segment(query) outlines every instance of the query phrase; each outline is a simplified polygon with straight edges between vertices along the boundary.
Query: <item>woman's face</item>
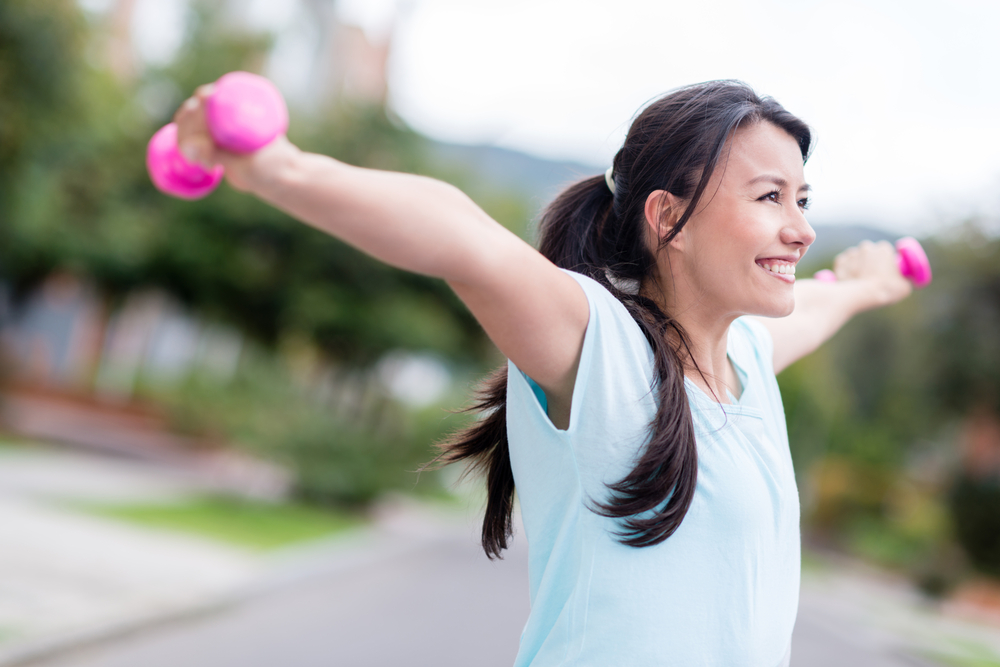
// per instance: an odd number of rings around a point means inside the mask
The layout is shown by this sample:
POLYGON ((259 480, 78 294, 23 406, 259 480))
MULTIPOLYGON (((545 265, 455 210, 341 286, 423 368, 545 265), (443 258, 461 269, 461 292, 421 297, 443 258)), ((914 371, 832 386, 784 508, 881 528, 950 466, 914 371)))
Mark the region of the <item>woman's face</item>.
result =
POLYGON ((766 121, 735 131, 727 146, 694 214, 660 257, 661 275, 671 275, 673 308, 702 308, 708 316, 734 317, 747 314, 780 317, 790 314, 794 307, 793 289, 795 267, 815 238, 815 233, 804 217, 809 188, 804 179, 802 154, 796 140, 783 130, 766 121))

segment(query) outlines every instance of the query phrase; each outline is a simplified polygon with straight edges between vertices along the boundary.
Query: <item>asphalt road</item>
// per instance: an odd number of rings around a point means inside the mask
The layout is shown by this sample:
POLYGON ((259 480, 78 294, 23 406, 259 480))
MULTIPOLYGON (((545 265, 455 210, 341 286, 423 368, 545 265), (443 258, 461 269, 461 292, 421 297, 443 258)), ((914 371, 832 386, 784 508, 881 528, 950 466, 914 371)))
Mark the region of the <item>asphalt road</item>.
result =
POLYGON ((516 549, 501 562, 490 562, 467 541, 439 540, 386 559, 322 576, 309 577, 233 606, 147 630, 114 641, 75 649, 70 653, 29 664, 41 667, 274 667, 386 666, 441 667, 479 665, 486 667, 511 667, 516 655, 518 640, 528 609, 526 553, 516 549))
MULTIPOLYGON (((302 578, 216 610, 30 663, 35 667, 235 667, 319 666, 380 667, 404 665, 411 667, 511 667, 516 653, 519 634, 528 612, 526 549, 516 544, 502 562, 489 562, 469 539, 440 538, 347 568, 302 578)), ((793 642, 792 667, 920 667, 932 665, 878 640, 878 634, 866 633, 824 607, 826 595, 805 595, 793 642)))

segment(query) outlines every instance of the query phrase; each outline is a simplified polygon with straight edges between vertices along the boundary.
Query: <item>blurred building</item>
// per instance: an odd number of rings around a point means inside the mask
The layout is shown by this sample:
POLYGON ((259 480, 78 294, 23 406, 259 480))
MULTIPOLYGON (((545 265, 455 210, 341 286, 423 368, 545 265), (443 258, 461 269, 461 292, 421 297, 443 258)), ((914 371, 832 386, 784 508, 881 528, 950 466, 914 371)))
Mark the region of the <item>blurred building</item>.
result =
POLYGON ((207 441, 204 436, 178 435, 171 427, 169 416, 162 408, 137 398, 138 383, 178 383, 194 373, 212 376, 215 381, 226 383, 235 374, 243 346, 243 336, 235 330, 201 321, 164 293, 156 290, 135 291, 113 308, 88 280, 62 271, 48 277, 38 288, 16 301, 0 283, 0 369, 4 370, 0 398, 0 431, 22 437, 63 443, 192 469, 214 486, 264 496, 282 495, 290 482, 285 472, 224 447, 226 443, 207 441))
MULTIPOLYGON (((293 17, 276 25, 263 19, 249 20, 247 3, 243 0, 220 0, 218 7, 227 28, 235 32, 270 33, 275 37, 271 57, 291 61, 268 67, 267 74, 303 106, 316 109, 340 101, 381 106, 386 103, 388 90, 386 70, 391 49, 391 30, 382 31, 376 38, 361 27, 345 22, 336 11, 336 3, 329 0, 289 0, 283 3, 282 15, 293 17), (282 81, 293 78, 297 81, 282 81)), ((166 2, 183 9, 189 6, 188 0, 113 0, 98 13, 103 32, 101 52, 108 68, 123 82, 131 82, 137 79, 145 65, 140 35, 150 14, 144 4, 166 2)), ((175 29, 164 25, 163 30, 175 29)))
POLYGON ((116 0, 111 6, 106 19, 106 34, 103 52, 107 65, 120 81, 129 82, 134 80, 138 72, 138 64, 132 32, 132 27, 136 4, 136 0, 116 0))
POLYGON ((17 384, 76 393, 96 393, 110 400, 127 403, 133 396, 140 378, 152 383, 173 383, 196 371, 226 382, 235 373, 243 338, 237 331, 201 322, 167 294, 157 290, 132 292, 120 305, 110 309, 104 297, 85 279, 69 273, 59 272, 50 276, 35 290, 15 304, 7 298, 7 315, 0 323, 0 349, 4 354, 9 380, 17 384))
POLYGON ((387 99, 387 65, 390 51, 391 41, 388 37, 382 42, 373 42, 364 30, 358 26, 344 24, 336 21, 331 28, 332 39, 330 91, 332 99, 349 100, 367 105, 384 106, 387 99))

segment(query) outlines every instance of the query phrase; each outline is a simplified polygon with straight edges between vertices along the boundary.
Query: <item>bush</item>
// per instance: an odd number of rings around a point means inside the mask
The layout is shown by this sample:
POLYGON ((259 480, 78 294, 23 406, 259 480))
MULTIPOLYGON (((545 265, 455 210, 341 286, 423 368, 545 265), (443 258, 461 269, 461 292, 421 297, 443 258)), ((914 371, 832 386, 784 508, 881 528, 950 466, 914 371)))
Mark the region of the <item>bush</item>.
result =
POLYGON ((235 377, 226 385, 207 377, 192 376, 180 385, 165 386, 142 385, 141 391, 168 406, 173 429, 241 445, 256 455, 287 467, 294 477, 293 494, 307 502, 331 506, 356 506, 366 504, 387 491, 396 491, 438 494, 443 490, 437 473, 417 474, 417 470, 434 456, 433 444, 469 417, 452 414, 438 405, 415 411, 384 395, 369 369, 344 370, 336 384, 340 395, 326 395, 316 386, 296 380, 287 360, 256 346, 246 349, 235 377))
POLYGON ((961 471, 956 477, 949 493, 949 506, 954 524, 957 540, 968 556, 972 564, 983 571, 995 575, 1000 575, 1000 473, 984 476, 973 476, 961 471))
POLYGON ((431 444, 444 435, 444 422, 439 418, 437 427, 427 414, 422 421, 415 416, 404 419, 404 427, 392 434, 381 434, 324 418, 315 419, 290 426, 274 448, 279 457, 292 471, 295 477, 294 494, 303 500, 320 505, 347 506, 366 504, 388 490, 435 492, 441 490, 438 475, 434 472, 421 474, 416 471, 433 456, 431 444))

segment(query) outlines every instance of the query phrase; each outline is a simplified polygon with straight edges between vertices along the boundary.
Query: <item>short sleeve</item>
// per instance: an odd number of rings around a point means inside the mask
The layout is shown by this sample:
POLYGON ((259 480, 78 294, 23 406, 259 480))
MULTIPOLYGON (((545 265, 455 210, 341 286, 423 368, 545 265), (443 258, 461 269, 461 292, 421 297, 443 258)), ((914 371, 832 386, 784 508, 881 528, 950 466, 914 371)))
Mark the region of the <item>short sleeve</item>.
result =
MULTIPOLYGON (((587 393, 609 391, 608 375, 615 369, 631 377, 635 374, 625 372, 629 366, 646 376, 652 367, 652 353, 640 328, 622 304, 601 284, 584 275, 563 269, 565 273, 575 279, 584 291, 589 307, 589 316, 573 391, 568 432, 573 430, 587 393)), ((530 400, 545 418, 549 428, 556 430, 547 417, 547 400, 541 388, 512 362, 509 362, 508 385, 509 399, 519 397, 530 400)), ((526 402, 514 400, 517 405, 526 402)), ((615 390, 612 382, 610 390, 615 390)))

